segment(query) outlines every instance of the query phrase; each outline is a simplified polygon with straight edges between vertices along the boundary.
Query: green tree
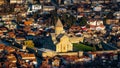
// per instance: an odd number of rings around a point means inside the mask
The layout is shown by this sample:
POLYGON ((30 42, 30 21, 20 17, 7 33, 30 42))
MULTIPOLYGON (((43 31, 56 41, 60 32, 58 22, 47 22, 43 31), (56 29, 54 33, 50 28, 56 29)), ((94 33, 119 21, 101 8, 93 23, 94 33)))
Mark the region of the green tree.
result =
POLYGON ((65 13, 61 15, 60 19, 62 20, 63 24, 64 25, 65 25, 68 19, 68 14, 65 13))
POLYGON ((90 25, 88 24, 86 24, 86 28, 90 28, 90 25))
POLYGON ((58 17, 57 12, 56 11, 52 11, 51 14, 51 24, 54 25, 55 25, 56 21, 57 23, 58 17))
POLYGON ((30 48, 34 48, 34 44, 32 40, 26 40, 25 42, 24 40, 24 45, 25 45, 30 48))
POLYGON ((64 25, 70 26, 74 24, 76 22, 76 18, 72 15, 68 14, 70 13, 64 13, 66 14, 62 14, 61 19, 64 25))
POLYGON ((75 43, 73 45, 74 50, 77 51, 94 51, 94 48, 80 43, 79 44, 75 43))
POLYGON ((103 20, 103 24, 106 25, 106 22, 107 18, 104 18, 103 20))
POLYGON ((79 26, 80 25, 81 26, 85 26, 87 23, 87 19, 84 17, 83 16, 80 20, 79 26))
POLYGON ((76 21, 76 18, 72 15, 71 14, 67 20, 68 26, 72 26, 76 21))
POLYGON ((96 51, 96 47, 93 43, 93 51, 96 51))
POLYGON ((108 19, 113 19, 114 18, 113 13, 112 11, 108 13, 106 17, 108 19))

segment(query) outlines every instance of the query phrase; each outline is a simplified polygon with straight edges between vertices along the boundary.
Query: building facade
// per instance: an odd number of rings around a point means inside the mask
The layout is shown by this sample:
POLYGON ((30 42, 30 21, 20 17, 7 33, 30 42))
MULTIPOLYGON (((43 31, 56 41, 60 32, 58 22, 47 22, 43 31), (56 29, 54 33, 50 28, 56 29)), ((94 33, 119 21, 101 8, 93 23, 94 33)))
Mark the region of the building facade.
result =
POLYGON ((62 23, 60 19, 58 19, 58 20, 55 27, 55 35, 51 36, 56 39, 53 41, 56 41, 55 46, 56 44, 56 52, 65 52, 72 51, 73 50, 73 46, 69 39, 70 38, 66 35, 64 30, 63 27, 62 23))

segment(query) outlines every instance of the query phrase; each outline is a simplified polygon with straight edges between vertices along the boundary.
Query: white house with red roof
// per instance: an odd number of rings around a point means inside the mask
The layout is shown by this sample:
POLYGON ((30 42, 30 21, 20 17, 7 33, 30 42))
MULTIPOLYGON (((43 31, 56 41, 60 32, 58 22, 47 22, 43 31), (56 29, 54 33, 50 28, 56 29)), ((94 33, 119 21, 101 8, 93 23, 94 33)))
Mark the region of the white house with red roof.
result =
POLYGON ((90 25, 90 30, 104 30, 105 28, 104 24, 103 26, 103 21, 101 20, 97 20, 91 19, 86 22, 90 25))

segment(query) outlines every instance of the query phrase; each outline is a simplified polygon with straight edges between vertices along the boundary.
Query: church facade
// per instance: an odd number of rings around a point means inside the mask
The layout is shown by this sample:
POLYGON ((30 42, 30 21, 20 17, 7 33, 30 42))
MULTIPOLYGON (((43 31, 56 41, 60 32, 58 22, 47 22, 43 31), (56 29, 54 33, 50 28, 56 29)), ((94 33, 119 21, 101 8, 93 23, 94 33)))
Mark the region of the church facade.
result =
POLYGON ((73 50, 73 46, 71 42, 70 42, 68 37, 64 35, 60 38, 59 44, 58 42, 56 45, 56 52, 65 52, 72 51, 73 50))
POLYGON ((55 26, 55 32, 52 36, 54 39, 55 42, 56 40, 55 44, 56 48, 56 52, 64 52, 73 51, 73 46, 71 42, 70 41, 69 37, 68 37, 66 33, 65 35, 65 31, 64 31, 62 23, 60 19, 59 18, 55 26))

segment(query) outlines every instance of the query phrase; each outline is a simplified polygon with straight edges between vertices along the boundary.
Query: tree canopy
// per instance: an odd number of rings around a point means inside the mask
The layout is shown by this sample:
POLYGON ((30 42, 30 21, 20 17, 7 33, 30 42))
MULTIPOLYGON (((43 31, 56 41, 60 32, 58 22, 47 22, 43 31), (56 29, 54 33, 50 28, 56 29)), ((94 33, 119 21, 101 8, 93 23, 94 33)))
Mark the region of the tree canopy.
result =
POLYGON ((83 17, 79 19, 79 25, 81 26, 85 26, 87 23, 87 19, 84 17, 83 17))
POLYGON ((94 48, 80 43, 79 44, 75 43, 73 45, 75 51, 93 51, 94 49, 94 48))
POLYGON ((76 18, 72 15, 68 13, 64 13, 66 14, 62 14, 61 17, 60 17, 63 23, 63 25, 71 26, 72 25, 76 22, 76 18))
POLYGON ((108 19, 113 19, 114 18, 113 13, 114 12, 109 12, 106 17, 108 19))

